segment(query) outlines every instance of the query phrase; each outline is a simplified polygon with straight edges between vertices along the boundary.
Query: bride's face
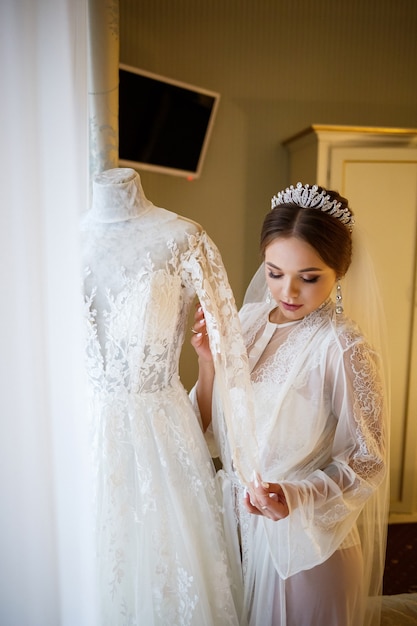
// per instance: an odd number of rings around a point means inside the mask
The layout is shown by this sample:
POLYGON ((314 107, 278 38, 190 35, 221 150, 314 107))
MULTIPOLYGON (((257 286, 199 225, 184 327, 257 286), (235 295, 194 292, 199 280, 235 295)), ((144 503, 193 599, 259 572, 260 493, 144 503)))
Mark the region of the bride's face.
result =
POLYGON ((271 293, 279 308, 275 319, 270 321, 281 322, 299 320, 316 309, 330 296, 336 280, 336 272, 328 266, 308 243, 294 237, 288 238, 277 238, 268 245, 265 251, 265 266, 266 280, 271 293))

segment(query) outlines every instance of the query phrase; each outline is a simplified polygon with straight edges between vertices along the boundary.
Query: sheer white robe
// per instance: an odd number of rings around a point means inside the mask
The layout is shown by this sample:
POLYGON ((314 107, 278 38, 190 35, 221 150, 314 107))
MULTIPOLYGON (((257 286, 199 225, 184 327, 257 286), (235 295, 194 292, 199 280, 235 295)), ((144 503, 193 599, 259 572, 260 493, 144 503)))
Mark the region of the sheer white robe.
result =
MULTIPOLYGON (((321 626, 329 624, 352 626, 378 622, 378 603, 371 603, 375 612, 365 614, 367 597, 380 594, 384 561, 386 517, 386 413, 378 357, 352 322, 335 314, 333 302, 329 302, 299 322, 281 325, 271 324, 268 319, 271 305, 251 303, 241 309, 241 320, 251 366, 255 403, 260 475, 264 481, 279 482, 283 487, 290 509, 290 516, 277 522, 247 513, 242 504, 242 493, 238 494, 237 505, 239 511, 245 585, 245 604, 252 626, 321 626)), ((226 501, 232 497, 226 488, 230 482, 235 482, 221 411, 217 410, 213 425, 224 465, 226 501)))

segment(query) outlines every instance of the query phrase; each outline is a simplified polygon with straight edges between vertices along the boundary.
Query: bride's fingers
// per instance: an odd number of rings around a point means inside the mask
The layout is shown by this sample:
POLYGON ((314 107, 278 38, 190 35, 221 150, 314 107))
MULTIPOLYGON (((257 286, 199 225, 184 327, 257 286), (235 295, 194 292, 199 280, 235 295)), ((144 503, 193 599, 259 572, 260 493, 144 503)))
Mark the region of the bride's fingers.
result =
POLYGON ((203 318, 201 319, 196 320, 191 329, 191 331, 195 336, 200 335, 207 336, 207 332, 205 319, 203 318))
POLYGON ((195 311, 194 316, 195 321, 200 321, 198 320, 204 319, 204 312, 200 304, 197 304, 196 307, 195 311))
POLYGON ((244 503, 248 511, 253 514, 258 515, 262 515, 262 512, 255 506, 251 502, 249 493, 246 493, 244 497, 244 503))

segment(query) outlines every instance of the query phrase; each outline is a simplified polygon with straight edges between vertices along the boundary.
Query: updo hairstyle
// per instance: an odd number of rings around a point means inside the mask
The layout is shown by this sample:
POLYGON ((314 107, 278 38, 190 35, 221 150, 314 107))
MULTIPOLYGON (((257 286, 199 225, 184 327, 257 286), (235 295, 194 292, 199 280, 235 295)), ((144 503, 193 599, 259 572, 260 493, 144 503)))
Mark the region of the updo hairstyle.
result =
MULTIPOLYGON (((306 242, 314 249, 324 262, 328 266, 334 270, 338 278, 342 278, 346 273, 350 265, 352 256, 352 238, 349 229, 338 219, 316 208, 303 208, 294 203, 286 203, 275 207, 265 217, 261 232, 260 245, 260 250, 263 257, 269 244, 279 238, 295 237, 306 242)), ((336 199, 344 206, 348 207, 348 201, 336 192, 327 190, 325 191, 332 199, 336 199)), ((323 190, 319 186, 318 191, 323 190)))

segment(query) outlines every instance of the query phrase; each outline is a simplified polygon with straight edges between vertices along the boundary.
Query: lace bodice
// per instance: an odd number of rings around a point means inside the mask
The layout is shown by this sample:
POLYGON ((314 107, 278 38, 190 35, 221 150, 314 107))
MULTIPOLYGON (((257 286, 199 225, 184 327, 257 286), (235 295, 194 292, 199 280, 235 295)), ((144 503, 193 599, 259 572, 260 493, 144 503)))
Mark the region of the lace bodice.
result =
MULTIPOLYGON (((178 245, 172 241, 166 247, 167 260, 162 267, 156 267, 149 254, 144 258, 142 267, 133 270, 123 266, 119 268, 120 289, 115 294, 109 289, 99 295, 97 286, 93 286, 86 300, 89 337, 88 354, 90 378, 97 390, 115 391, 123 389, 131 393, 155 392, 169 385, 174 377, 178 377, 178 361, 184 337, 185 325, 190 305, 195 293, 190 284, 190 276, 181 264, 178 245), (101 300, 102 308, 98 311, 95 305, 101 300)), ((86 268, 87 280, 91 278, 91 270, 86 268)))

